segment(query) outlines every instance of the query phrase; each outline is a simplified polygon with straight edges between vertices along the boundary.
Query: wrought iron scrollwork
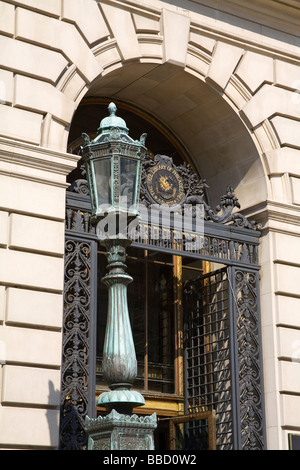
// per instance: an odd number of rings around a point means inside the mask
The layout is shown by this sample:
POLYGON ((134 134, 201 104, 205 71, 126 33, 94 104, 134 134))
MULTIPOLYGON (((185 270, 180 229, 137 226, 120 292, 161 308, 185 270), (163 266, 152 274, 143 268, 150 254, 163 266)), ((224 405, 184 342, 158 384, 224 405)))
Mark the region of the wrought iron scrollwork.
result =
MULTIPOLYGON (((172 158, 165 155, 157 155, 153 158, 147 153, 143 161, 141 181, 140 202, 148 207, 153 201, 149 193, 147 185, 147 176, 151 170, 158 164, 162 163, 174 170, 182 180, 184 194, 179 206, 190 205, 194 206, 198 204, 203 205, 205 216, 205 220, 214 222, 220 224, 226 224, 231 223, 236 226, 247 228, 253 230, 259 230, 261 226, 254 221, 249 221, 244 215, 239 212, 234 212, 234 209, 241 209, 240 204, 231 185, 227 185, 225 194, 220 197, 220 202, 214 211, 211 206, 207 203, 207 191, 209 187, 205 179, 201 179, 193 170, 190 164, 184 163, 175 167, 173 163, 172 158)), ((82 177, 73 182, 68 190, 84 195, 88 195, 89 193, 87 182, 85 178, 85 170, 84 165, 80 163, 79 166, 82 177)))
POLYGON ((86 171, 83 163, 79 163, 79 170, 81 174, 81 178, 77 179, 73 181, 68 190, 71 192, 74 192, 83 195, 89 195, 89 190, 87 180, 85 176, 86 175, 86 171))
POLYGON ((91 244, 85 241, 66 240, 65 257, 65 280, 63 350, 62 377, 62 392, 60 445, 61 449, 81 449, 86 443, 86 437, 83 425, 88 405, 88 392, 89 364, 90 314, 90 281, 91 267, 90 260, 91 244))
POLYGON ((235 277, 236 305, 237 313, 237 345, 239 369, 240 406, 241 434, 242 448, 245 450, 260 450, 264 448, 263 418, 262 413, 263 408, 262 403, 262 379, 260 349, 260 342, 257 292, 258 294, 258 278, 257 273, 248 272, 240 270, 235 270, 235 277))
POLYGON ((91 222, 91 215, 90 211, 76 209, 69 207, 66 211, 66 229, 73 232, 82 233, 88 234, 89 233, 95 234, 95 229, 91 222))
POLYGON ((204 216, 205 220, 221 224, 233 223, 233 225, 255 230, 261 228, 253 221, 249 221, 244 215, 239 212, 233 212, 235 208, 240 209, 240 204, 231 185, 227 185, 225 194, 220 197, 220 203, 216 208, 215 212, 207 202, 207 190, 209 187, 205 179, 200 179, 189 164, 184 163, 175 167, 171 158, 164 155, 156 155, 153 161, 148 154, 143 163, 141 191, 141 202, 147 206, 153 202, 147 186, 147 175, 158 165, 164 164, 170 168, 173 168, 182 180, 184 191, 184 195, 180 203, 181 207, 200 204, 203 206, 205 215, 204 216))

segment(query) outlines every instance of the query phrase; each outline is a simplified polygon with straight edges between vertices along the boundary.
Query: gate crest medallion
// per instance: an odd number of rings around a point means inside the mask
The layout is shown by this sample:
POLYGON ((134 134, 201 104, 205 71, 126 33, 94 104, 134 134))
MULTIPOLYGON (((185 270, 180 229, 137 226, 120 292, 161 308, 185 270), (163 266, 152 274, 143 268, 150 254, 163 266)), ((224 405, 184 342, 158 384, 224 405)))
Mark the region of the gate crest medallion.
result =
POLYGON ((148 193, 148 197, 155 203, 160 205, 165 204, 169 206, 181 205, 185 195, 183 181, 172 161, 170 157, 163 155, 156 155, 154 164, 148 171, 146 179, 146 185, 148 193))

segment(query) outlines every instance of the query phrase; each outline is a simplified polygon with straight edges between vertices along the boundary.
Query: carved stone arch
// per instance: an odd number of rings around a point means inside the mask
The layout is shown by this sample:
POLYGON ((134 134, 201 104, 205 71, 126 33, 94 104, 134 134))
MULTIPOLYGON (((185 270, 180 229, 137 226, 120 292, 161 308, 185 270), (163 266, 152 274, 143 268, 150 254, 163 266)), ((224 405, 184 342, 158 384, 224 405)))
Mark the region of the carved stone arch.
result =
MULTIPOLYGON (((134 61, 129 64, 125 63, 120 67, 104 74, 90 85, 84 96, 85 100, 101 99, 109 101, 115 100, 127 107, 146 110, 160 126, 161 124, 182 143, 186 153, 190 156, 198 172, 211 182, 211 187, 222 185, 222 181, 230 180, 245 208, 250 207, 267 198, 268 191, 266 174, 256 140, 247 128, 237 112, 211 84, 203 79, 176 65, 165 62, 160 64, 151 62, 141 63, 134 61), (171 91, 169 97, 166 92, 176 85, 176 91, 171 91), (251 200, 255 194, 257 200, 251 200), (178 113, 178 109, 183 111, 178 113)), ((212 203, 217 205, 218 192, 212 196, 212 203)), ((63 137, 66 146, 68 133, 63 129, 63 137)))
MULTIPOLYGON (((75 111, 84 97, 99 96, 114 100, 116 96, 128 104, 145 107, 179 136, 194 157, 199 171, 208 178, 218 174, 211 186, 218 185, 230 173, 236 173, 236 177, 232 182, 245 209, 260 202, 252 197, 257 193, 262 201, 270 196, 268 169, 265 164, 265 154, 272 148, 277 148, 280 144, 267 118, 254 131, 248 111, 253 96, 265 80, 271 80, 268 65, 264 76, 260 77, 255 85, 248 81, 248 76, 244 69, 247 62, 257 60, 257 55, 233 41, 218 36, 216 31, 209 33, 195 19, 191 20, 184 10, 173 11, 157 8, 149 10, 145 7, 126 7, 104 4, 99 9, 110 34, 105 37, 101 36, 89 46, 99 65, 99 70, 87 82, 74 62, 69 66, 56 85, 61 92, 73 101, 75 111), (154 71, 158 77, 179 79, 177 84, 178 92, 167 100, 165 96, 152 96, 148 93, 154 71), (186 122, 203 125, 202 135, 188 132, 186 122), (117 28, 116 20, 121 15, 128 27, 125 38, 117 28), (232 131, 238 128, 239 135, 231 149, 222 142, 228 133, 228 141, 234 141, 232 131), (203 146, 204 138, 211 142, 217 137, 219 149, 213 156, 210 144, 203 146), (184 109, 176 122, 172 115, 174 107, 184 109), (176 36, 172 33, 175 23, 181 34, 176 36), (210 125, 215 115, 215 126, 210 125), (228 58, 224 67, 223 56, 228 58), (200 156, 199 149, 202 145, 203 151, 200 156), (211 166, 202 168, 205 162, 211 166)), ((44 122, 42 139, 45 146, 62 150, 67 148, 69 126, 48 114, 44 122)))

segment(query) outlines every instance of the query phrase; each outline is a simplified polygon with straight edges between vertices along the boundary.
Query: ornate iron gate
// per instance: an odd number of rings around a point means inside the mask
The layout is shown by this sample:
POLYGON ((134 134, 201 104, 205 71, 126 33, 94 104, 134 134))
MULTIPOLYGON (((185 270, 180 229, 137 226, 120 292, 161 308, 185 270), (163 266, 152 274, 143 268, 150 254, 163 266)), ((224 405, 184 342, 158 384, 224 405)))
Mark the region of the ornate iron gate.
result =
MULTIPOLYGON (((167 166, 185 202, 192 204, 192 210, 198 203, 204 210, 204 224, 202 233, 195 232, 192 224, 179 235, 175 225, 164 226, 159 222, 155 229, 157 235, 152 238, 153 232, 149 218, 143 216, 133 240, 133 246, 187 256, 222 264, 223 268, 189 283, 185 287, 186 314, 185 318, 186 400, 187 412, 216 409, 218 417, 217 426, 219 449, 263 449, 265 444, 261 341, 260 330, 258 244, 260 232, 241 213, 232 211, 240 206, 232 189, 228 187, 215 213, 205 200, 206 181, 198 179, 186 163, 176 168, 169 157, 157 156, 156 161, 145 160, 140 202, 146 207, 153 202, 153 188, 147 188, 147 176, 150 171, 153 178, 156 164, 165 171, 167 166)), ((61 449, 84 449, 86 442, 83 424, 86 415, 95 416, 96 339, 96 327, 97 241, 94 227, 90 224, 90 205, 87 190, 86 180, 83 178, 74 182, 67 193, 66 223, 65 290, 62 371, 61 449)))
POLYGON ((217 450, 231 450, 236 449, 259 450, 264 448, 264 431, 260 339, 258 307, 258 274, 240 269, 226 267, 186 283, 184 291, 184 336, 186 396, 186 412, 193 412, 216 410, 217 450))

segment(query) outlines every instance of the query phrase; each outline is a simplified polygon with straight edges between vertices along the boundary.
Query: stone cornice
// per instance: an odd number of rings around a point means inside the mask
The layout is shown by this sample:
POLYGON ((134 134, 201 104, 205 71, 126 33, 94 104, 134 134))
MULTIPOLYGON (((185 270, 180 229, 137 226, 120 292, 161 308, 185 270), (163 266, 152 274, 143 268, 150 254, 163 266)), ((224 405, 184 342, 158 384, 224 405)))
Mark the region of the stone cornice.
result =
POLYGON ((256 223, 261 224, 261 233, 272 231, 300 236, 300 206, 293 205, 270 200, 266 200, 255 206, 247 208, 241 212, 248 218, 254 219, 256 223))
MULTIPOLYGON (((223 0, 221 3, 220 0, 166 0, 162 1, 158 0, 146 0, 142 2, 135 0, 101 0, 101 3, 115 4, 134 11, 137 13, 146 12, 151 16, 155 17, 159 17, 162 8, 174 7, 179 11, 188 14, 188 11, 198 11, 191 6, 194 4, 201 5, 211 10, 218 11, 238 16, 247 20, 267 24, 271 27, 274 26, 274 22, 282 24, 283 26, 287 23, 292 23, 295 27, 295 32, 298 37, 299 34, 300 4, 298 0, 223 0)), ((291 33, 290 29, 287 27, 287 32, 291 33)))
POLYGON ((53 172, 66 175, 75 168, 79 157, 76 155, 65 153, 42 147, 22 142, 4 138, 0 138, 0 161, 7 161, 39 168, 46 169, 53 172))
POLYGON ((292 0, 224 0, 221 2, 217 0, 187 0, 186 6, 189 2, 192 3, 202 5, 208 8, 230 14, 257 23, 292 34, 294 34, 299 37, 300 5, 298 1, 292 0))
POLYGON ((129 11, 136 14, 145 14, 150 18, 159 21, 163 9, 171 10, 190 17, 191 27, 211 36, 235 43, 240 46, 246 45, 254 49, 264 50, 272 55, 294 61, 299 62, 299 53, 300 39, 299 34, 300 8, 295 0, 225 0, 221 2, 217 0, 145 0, 141 2, 134 0, 101 0, 101 3, 106 3, 129 11))
POLYGON ((141 11, 146 11, 150 14, 159 16, 161 9, 165 7, 169 4, 186 12, 189 10, 193 11, 192 5, 195 4, 201 5, 209 9, 222 12, 243 18, 247 20, 267 25, 270 27, 281 25, 286 32, 293 34, 290 29, 290 25, 294 25, 295 29, 294 33, 299 36, 300 5, 298 0, 224 0, 221 2, 218 0, 166 0, 161 2, 157 0, 148 4, 147 1, 142 2, 138 2, 134 0, 101 0, 105 3, 123 5, 128 8, 135 10, 137 13, 141 11))
POLYGON ((60 152, 50 149, 14 140, 4 138, 0 138, 0 173, 12 176, 38 181, 42 181, 47 183, 66 187, 66 176, 76 167, 79 157, 75 155, 60 152))

